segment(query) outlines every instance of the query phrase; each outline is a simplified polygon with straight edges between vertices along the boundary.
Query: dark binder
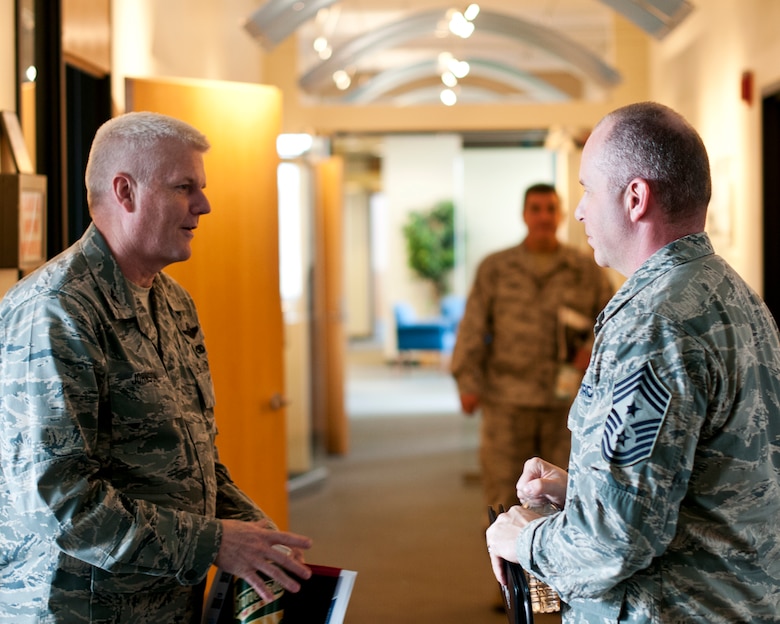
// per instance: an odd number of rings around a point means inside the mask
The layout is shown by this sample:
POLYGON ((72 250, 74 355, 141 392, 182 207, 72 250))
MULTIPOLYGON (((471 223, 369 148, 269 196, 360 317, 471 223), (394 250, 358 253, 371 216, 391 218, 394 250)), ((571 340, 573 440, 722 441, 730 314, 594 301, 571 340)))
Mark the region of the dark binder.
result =
MULTIPOLYGON (((524 571, 518 563, 503 561, 505 576, 509 585, 505 587, 499 584, 504 601, 509 623, 514 624, 533 624, 533 615, 530 591, 524 571)), ((497 514, 493 508, 489 506, 488 511, 489 519, 491 524, 496 520, 497 514)), ((503 506, 499 504, 499 514, 504 512, 503 506)))
POLYGON ((298 593, 286 592, 272 580, 265 582, 277 597, 269 603, 262 600, 246 582, 221 569, 217 570, 205 604, 201 624, 248 624, 262 620, 280 621, 286 624, 342 624, 357 572, 329 566, 307 564, 313 574, 308 580, 298 579, 302 587, 298 593))

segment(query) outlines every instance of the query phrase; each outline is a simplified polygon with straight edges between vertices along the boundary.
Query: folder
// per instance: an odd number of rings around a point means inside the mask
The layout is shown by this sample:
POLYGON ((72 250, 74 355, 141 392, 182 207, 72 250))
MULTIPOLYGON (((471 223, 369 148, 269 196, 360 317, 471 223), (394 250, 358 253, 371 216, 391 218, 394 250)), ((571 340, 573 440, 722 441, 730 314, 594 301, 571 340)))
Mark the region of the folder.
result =
POLYGON ((247 582, 221 569, 217 571, 206 601, 201 624, 343 624, 357 572, 330 566, 308 565, 313 575, 307 580, 299 579, 302 588, 296 593, 285 592, 275 581, 268 579, 266 584, 276 596, 273 601, 267 602, 260 598, 247 582))

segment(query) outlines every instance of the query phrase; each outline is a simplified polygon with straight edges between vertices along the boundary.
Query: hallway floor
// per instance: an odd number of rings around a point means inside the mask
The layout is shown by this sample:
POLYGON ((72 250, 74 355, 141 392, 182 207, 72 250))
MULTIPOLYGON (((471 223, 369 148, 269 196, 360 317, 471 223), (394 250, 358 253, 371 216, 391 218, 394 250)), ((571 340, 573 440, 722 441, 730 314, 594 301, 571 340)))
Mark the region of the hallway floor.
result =
MULTIPOLYGON (((290 506, 290 529, 311 536, 315 544, 306 558, 310 561, 355 570, 358 574, 346 618, 346 624, 503 624, 508 618, 494 609, 499 593, 489 565, 484 538, 486 516, 477 479, 478 422, 460 414, 454 383, 441 366, 391 367, 361 354, 351 360, 347 385, 347 405, 350 416, 351 444, 348 456, 323 458, 317 465, 329 474, 324 481, 292 492, 290 506)), ((541 616, 535 619, 536 624, 560 623, 559 617, 541 616)))

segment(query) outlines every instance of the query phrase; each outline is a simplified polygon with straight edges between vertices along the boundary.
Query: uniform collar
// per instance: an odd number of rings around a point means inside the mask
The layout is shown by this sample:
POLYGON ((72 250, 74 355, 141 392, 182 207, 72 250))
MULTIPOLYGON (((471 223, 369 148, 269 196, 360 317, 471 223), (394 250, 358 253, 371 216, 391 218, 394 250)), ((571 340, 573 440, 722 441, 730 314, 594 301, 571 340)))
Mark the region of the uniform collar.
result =
POLYGON ((673 269, 679 266, 706 256, 713 255, 714 250, 707 234, 703 232, 684 236, 668 244, 656 252, 641 265, 625 282, 597 318, 595 329, 597 334, 603 325, 622 308, 625 304, 642 290, 673 269))
MULTIPOLYGON (((568 266, 572 268, 577 268, 581 265, 576 261, 579 259, 577 252, 572 248, 563 243, 559 242, 557 249, 551 252, 540 252, 542 254, 552 258, 551 268, 556 268, 560 266, 568 266)), ((516 247, 518 259, 525 264, 532 265, 532 257, 538 253, 528 250, 524 240, 516 247)))
MULTIPOLYGON (((110 249, 105 239, 95 225, 91 222, 80 241, 83 254, 97 285, 115 316, 122 319, 128 319, 138 316, 135 301, 135 296, 110 249)), ((183 304, 177 297, 169 297, 169 284, 158 274, 154 279, 152 286, 153 296, 160 302, 165 301, 175 310, 179 311, 183 308, 183 304)))
POLYGON ((103 236, 92 222, 80 240, 84 257, 97 285, 115 316, 124 319, 136 316, 134 297, 119 266, 103 236))

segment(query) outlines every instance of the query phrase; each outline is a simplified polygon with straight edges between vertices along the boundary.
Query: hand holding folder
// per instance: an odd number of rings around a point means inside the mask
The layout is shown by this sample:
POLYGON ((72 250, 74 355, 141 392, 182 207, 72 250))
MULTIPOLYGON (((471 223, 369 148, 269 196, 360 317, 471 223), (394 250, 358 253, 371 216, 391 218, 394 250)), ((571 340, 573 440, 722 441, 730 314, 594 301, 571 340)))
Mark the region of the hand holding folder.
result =
MULTIPOLYGON (((504 561, 504 575, 507 581, 507 586, 500 585, 508 617, 509 624, 533 624, 533 615, 531 597, 529 588, 524 571, 520 565, 516 563, 504 561)), ((491 524, 496 520, 497 514, 493 507, 488 508, 489 519, 491 524)), ((504 512, 503 506, 499 504, 499 514, 504 512)))

